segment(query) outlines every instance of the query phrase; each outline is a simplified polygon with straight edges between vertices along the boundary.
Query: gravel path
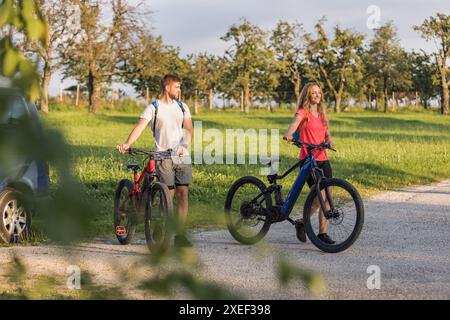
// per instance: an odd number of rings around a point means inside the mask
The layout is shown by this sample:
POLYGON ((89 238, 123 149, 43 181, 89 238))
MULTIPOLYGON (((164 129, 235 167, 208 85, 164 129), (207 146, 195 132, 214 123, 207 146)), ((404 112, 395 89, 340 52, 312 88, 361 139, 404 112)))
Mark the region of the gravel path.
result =
MULTIPOLYGON (((308 242, 304 244, 296 240, 294 228, 286 221, 272 226, 264 242, 256 246, 243 246, 234 241, 227 231, 210 231, 193 234, 195 247, 201 262, 199 273, 251 299, 302 299, 306 298, 343 299, 450 299, 450 179, 436 184, 413 188, 405 188, 383 193, 365 201, 365 224, 359 239, 351 248, 339 254, 325 254, 308 242), (326 280, 328 289, 324 295, 312 296, 298 280, 294 280, 286 287, 280 287, 276 274, 277 261, 280 256, 286 257, 293 264, 320 272, 326 280), (367 289, 368 278, 373 274, 367 271, 371 265, 380 270, 380 289, 367 289)), ((137 283, 132 281, 125 285, 118 275, 117 270, 131 270, 137 282, 155 274, 155 270, 141 263, 148 255, 142 239, 129 246, 118 245, 115 240, 98 240, 75 247, 42 246, 28 247, 0 247, 0 292, 5 290, 8 267, 13 253, 22 259, 30 275, 52 274, 65 280, 68 265, 79 265, 82 272, 89 272, 95 282, 107 286, 121 286, 130 298, 155 298, 135 288, 137 283)), ((189 298, 184 291, 180 291, 174 298, 189 298)), ((66 282, 62 282, 59 288, 64 288, 66 282)))

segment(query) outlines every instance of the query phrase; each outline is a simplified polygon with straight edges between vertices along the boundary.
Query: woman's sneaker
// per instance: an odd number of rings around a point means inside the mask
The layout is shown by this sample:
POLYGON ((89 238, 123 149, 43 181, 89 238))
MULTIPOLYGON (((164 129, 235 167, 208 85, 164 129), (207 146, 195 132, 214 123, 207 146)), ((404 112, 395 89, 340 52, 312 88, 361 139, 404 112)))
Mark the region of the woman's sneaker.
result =
POLYGON ((294 224, 296 231, 296 235, 299 241, 303 242, 307 242, 305 228, 303 220, 299 219, 294 222, 294 224))
POLYGON ((334 241, 329 237, 327 233, 322 233, 324 234, 318 234, 318 238, 323 242, 327 244, 333 244, 336 242, 334 241))

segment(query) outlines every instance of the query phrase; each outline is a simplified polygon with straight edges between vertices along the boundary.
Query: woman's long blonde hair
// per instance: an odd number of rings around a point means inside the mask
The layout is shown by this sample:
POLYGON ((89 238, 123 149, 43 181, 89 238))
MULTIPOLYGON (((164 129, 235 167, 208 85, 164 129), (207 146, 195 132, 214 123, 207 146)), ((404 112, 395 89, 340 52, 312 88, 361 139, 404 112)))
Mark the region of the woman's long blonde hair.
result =
POLYGON ((326 111, 323 101, 323 92, 321 88, 318 83, 314 82, 308 82, 303 88, 301 92, 299 102, 298 109, 305 109, 306 116, 299 125, 303 128, 306 125, 310 111, 311 106, 310 105, 311 90, 313 86, 317 86, 321 93, 321 100, 318 106, 318 112, 322 117, 322 121, 324 125, 327 125, 329 120, 326 111))

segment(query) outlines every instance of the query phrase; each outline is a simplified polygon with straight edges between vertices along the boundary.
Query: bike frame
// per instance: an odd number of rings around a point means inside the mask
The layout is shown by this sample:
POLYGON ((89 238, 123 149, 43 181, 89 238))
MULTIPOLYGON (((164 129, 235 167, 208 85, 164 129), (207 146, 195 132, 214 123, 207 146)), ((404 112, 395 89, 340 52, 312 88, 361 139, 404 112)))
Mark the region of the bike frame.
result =
POLYGON ((155 173, 155 167, 154 160, 150 159, 145 167, 139 177, 136 169, 133 173, 134 177, 134 187, 131 193, 130 192, 130 196, 133 196, 140 192, 139 187, 140 185, 143 181, 147 174, 151 174, 155 173))
POLYGON ((279 188, 276 188, 277 184, 276 181, 283 179, 302 164, 300 172, 299 172, 295 181, 291 188, 286 200, 279 209, 280 219, 278 221, 289 220, 289 216, 307 180, 308 175, 311 173, 315 183, 316 190, 319 200, 320 205, 324 213, 325 218, 329 218, 334 210, 334 204, 329 190, 325 188, 326 196, 330 206, 330 210, 326 211, 326 206, 324 198, 320 189, 320 182, 325 178, 321 169, 317 167, 317 162, 311 152, 309 151, 305 161, 301 160, 296 163, 281 176, 276 175, 272 176, 268 176, 269 182, 273 185, 264 192, 255 197, 252 201, 256 201, 267 192, 271 193, 274 192, 280 192, 279 188), (317 178, 315 171, 320 172, 317 178))
MULTIPOLYGON (((280 210, 281 216, 283 218, 287 218, 291 212, 295 203, 297 200, 306 182, 309 173, 313 173, 313 169, 312 171, 311 168, 317 168, 317 162, 313 156, 308 156, 299 173, 294 183, 291 188, 286 200, 280 210)), ((303 162, 300 161, 294 165, 290 170, 279 178, 282 179, 289 174, 293 170, 303 162)))
MULTIPOLYGON (((320 205, 326 219, 330 218, 330 212, 334 212, 334 204, 330 192, 327 187, 325 190, 327 199, 331 210, 327 211, 324 198, 320 190, 320 186, 322 179, 325 179, 323 172, 320 168, 318 168, 317 162, 312 153, 308 152, 308 155, 288 195, 286 200, 280 209, 280 217, 283 221, 288 218, 304 186, 307 180, 308 175, 311 173, 315 184, 316 192, 318 196, 320 205), (319 176, 316 176, 315 171, 319 172, 319 176)), ((296 168, 301 165, 303 161, 301 160, 292 167, 284 174, 276 179, 282 179, 292 172, 296 168)))

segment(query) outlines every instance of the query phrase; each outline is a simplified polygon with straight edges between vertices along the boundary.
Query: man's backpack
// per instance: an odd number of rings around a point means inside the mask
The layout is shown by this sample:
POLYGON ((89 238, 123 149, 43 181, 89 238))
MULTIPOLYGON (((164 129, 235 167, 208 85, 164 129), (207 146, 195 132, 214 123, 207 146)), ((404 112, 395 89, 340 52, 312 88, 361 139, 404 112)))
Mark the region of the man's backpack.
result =
MULTIPOLYGON (((155 134, 155 130, 156 122, 158 111, 158 100, 154 100, 151 104, 153 105, 155 109, 155 113, 154 116, 152 129, 153 133, 154 136, 155 134)), ((175 101, 176 101, 180 108, 183 114, 183 118, 184 116, 185 110, 183 104, 180 100, 176 99, 175 101)), ((182 123, 182 127, 183 129, 183 125, 182 123)))

